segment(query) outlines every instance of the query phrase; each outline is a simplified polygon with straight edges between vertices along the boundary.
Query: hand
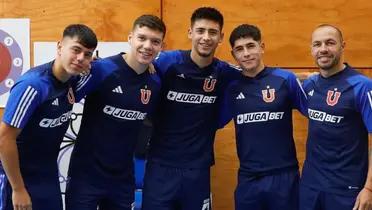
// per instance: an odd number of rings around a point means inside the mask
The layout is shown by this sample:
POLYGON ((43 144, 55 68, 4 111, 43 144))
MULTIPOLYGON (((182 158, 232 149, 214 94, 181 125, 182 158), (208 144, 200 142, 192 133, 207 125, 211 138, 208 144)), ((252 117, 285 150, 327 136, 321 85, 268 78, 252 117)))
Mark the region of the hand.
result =
POLYGON ((14 210, 32 210, 32 206, 31 199, 28 193, 25 188, 24 188, 17 190, 13 190, 12 197, 13 206, 14 210))
POLYGON ((370 189, 363 188, 359 193, 356 200, 355 204, 353 208, 353 210, 372 210, 372 191, 368 190, 370 189))
POLYGON ((148 70, 150 74, 155 74, 156 72, 154 65, 151 63, 150 62, 148 70))

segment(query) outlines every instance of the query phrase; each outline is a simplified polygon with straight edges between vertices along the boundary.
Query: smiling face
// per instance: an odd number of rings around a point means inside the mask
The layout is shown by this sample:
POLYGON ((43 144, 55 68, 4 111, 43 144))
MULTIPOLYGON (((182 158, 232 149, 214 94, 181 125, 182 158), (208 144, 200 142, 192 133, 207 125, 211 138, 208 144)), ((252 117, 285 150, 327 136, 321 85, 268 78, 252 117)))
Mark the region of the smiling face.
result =
POLYGON ((151 29, 149 27, 143 26, 141 27, 137 25, 133 31, 130 34, 128 38, 129 39, 129 43, 131 46, 131 53, 135 58, 138 63, 145 65, 147 65, 151 63, 162 49, 163 43, 163 38, 164 34, 161 32, 157 30, 151 29))
POLYGON ((195 51, 198 56, 203 57, 213 57, 218 44, 222 42, 223 35, 221 31, 221 29, 219 23, 211 20, 205 19, 197 19, 193 24, 189 30, 188 35, 189 39, 191 39, 192 43, 192 51, 195 51))
POLYGON ((235 59, 243 70, 245 72, 249 75, 253 74, 254 75, 260 71, 264 68, 264 66, 262 58, 264 51, 264 45, 262 42, 256 41, 253 38, 249 37, 242 37, 234 41, 234 44, 232 50, 232 54, 235 59))
POLYGON ((317 28, 313 33, 312 36, 311 53, 317 66, 323 71, 336 72, 342 69, 343 63, 342 57, 344 49, 345 44, 343 40, 339 31, 334 28, 330 26, 325 26, 317 28))
POLYGON ((79 40, 76 36, 72 37, 66 36, 58 43, 57 48, 57 55, 59 58, 62 66, 68 75, 76 75, 80 74, 89 69, 89 66, 92 59, 93 52, 95 48, 89 49, 80 44, 79 40))

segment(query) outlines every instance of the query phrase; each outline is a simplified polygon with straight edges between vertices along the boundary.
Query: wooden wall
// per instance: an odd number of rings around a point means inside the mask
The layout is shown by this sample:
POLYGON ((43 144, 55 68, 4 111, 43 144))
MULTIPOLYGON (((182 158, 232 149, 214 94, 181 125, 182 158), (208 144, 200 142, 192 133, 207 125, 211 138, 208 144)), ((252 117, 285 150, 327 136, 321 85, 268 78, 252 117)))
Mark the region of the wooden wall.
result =
MULTIPOLYGON (((339 26, 343 32, 346 43, 345 59, 353 66, 363 68, 362 72, 372 77, 372 28, 368 27, 371 23, 372 2, 365 0, 336 0, 332 1, 312 0, 305 1, 289 0, 285 1, 265 0, 258 1, 248 0, 146 0, 102 0, 98 1, 88 0, 77 1, 71 0, 52 1, 48 0, 0 0, 0 18, 11 18, 24 17, 31 18, 31 50, 34 41, 57 41, 64 27, 71 23, 83 23, 92 27, 97 33, 99 40, 106 41, 125 41, 134 19, 141 14, 148 13, 161 16, 167 25, 168 31, 166 38, 167 49, 188 49, 192 46, 187 37, 187 30, 190 24, 190 17, 193 10, 201 6, 212 6, 218 8, 225 16, 225 40, 217 51, 217 56, 230 62, 234 62, 230 54, 230 47, 228 43, 229 35, 233 28, 242 23, 256 24, 261 28, 266 45, 265 56, 266 65, 286 67, 298 72, 313 68, 313 62, 310 56, 310 38, 313 28, 321 23, 330 23, 339 26)), ((227 127, 218 132, 215 145, 216 153, 216 164, 213 168, 212 179, 213 201, 215 210, 228 210, 233 209, 233 192, 236 182, 236 172, 238 165, 236 156, 233 127, 230 123, 227 127)), ((299 160, 302 165, 305 152, 304 147, 306 141, 307 121, 296 112, 294 116, 295 136, 299 160)), ((268 151, 273 148, 268 147, 268 151)))

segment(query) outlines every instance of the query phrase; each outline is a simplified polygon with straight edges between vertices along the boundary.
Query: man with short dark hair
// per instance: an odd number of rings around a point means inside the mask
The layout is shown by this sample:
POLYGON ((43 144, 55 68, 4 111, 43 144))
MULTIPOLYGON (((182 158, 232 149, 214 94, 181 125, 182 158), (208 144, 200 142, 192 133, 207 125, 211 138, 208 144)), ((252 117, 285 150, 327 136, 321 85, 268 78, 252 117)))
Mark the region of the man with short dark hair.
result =
POLYGON ((127 54, 122 53, 106 58, 98 60, 92 63, 91 73, 82 79, 87 83, 78 92, 82 95, 88 94, 86 98, 81 124, 72 155, 68 174, 69 178, 66 189, 66 210, 95 210, 99 209, 112 210, 131 210, 134 200, 134 192, 135 188, 133 158, 138 136, 145 117, 151 117, 157 104, 160 88, 160 79, 157 74, 150 74, 148 70, 149 66, 162 48, 166 29, 165 25, 161 19, 152 15, 142 15, 134 21, 132 30, 127 38, 131 48, 127 54))
POLYGON ((97 38, 93 31, 85 25, 75 24, 65 28, 62 39, 58 43, 56 57, 54 61, 32 68, 21 77, 12 88, 4 113, 3 120, 0 126, 0 181, 1 189, 0 210, 7 210, 62 210, 62 198, 59 184, 57 160, 60 145, 67 129, 72 107, 75 100, 76 87, 80 85, 76 76, 88 70, 92 57, 93 52, 97 45, 97 38))
POLYGON ((217 125, 219 96, 223 93, 224 85, 235 75, 239 75, 238 71, 226 63, 214 57, 215 50, 222 41, 223 16, 217 9, 208 7, 202 7, 194 11, 191 18, 191 25, 188 32, 188 36, 192 43, 192 50, 184 51, 178 50, 161 52, 159 58, 154 61, 162 80, 162 96, 154 120, 154 134, 151 140, 148 162, 144 179, 143 200, 143 210, 207 210, 211 208, 210 187, 210 168, 214 163, 213 145, 217 125))
POLYGON ((333 25, 324 24, 317 27, 312 33, 311 52, 316 64, 319 68, 320 74, 311 77, 303 83, 308 97, 308 110, 309 126, 306 155, 300 186, 300 210, 361 210, 372 209, 372 162, 368 155, 368 141, 372 142, 372 83, 371 79, 359 73, 350 66, 344 62, 343 54, 345 45, 341 31, 333 25))
POLYGON ((231 53, 242 69, 242 74, 226 88, 225 93, 223 107, 220 120, 223 126, 233 118, 235 127, 237 151, 240 163, 238 178, 238 184, 235 191, 235 210, 298 210, 298 195, 299 179, 298 164, 293 136, 292 109, 297 108, 301 113, 306 113, 306 95, 294 73, 282 69, 264 66, 263 56, 265 45, 261 38, 261 32, 257 26, 246 24, 242 24, 235 28, 230 35, 231 53), (268 147, 272 148, 268 153, 268 147))

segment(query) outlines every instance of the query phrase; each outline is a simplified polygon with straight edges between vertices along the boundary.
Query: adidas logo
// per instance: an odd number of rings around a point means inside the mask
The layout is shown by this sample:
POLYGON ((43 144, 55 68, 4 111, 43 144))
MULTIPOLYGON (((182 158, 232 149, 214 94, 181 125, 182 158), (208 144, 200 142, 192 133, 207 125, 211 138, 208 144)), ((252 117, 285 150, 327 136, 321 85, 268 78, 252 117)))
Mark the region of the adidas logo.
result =
POLYGON ((243 93, 241 91, 238 96, 237 95, 236 99, 245 99, 245 97, 243 93))
POLYGON ((52 105, 57 106, 59 106, 59 101, 57 97, 52 103, 52 105))
POLYGON ((312 90, 308 92, 309 97, 310 96, 313 96, 314 90, 312 90))
POLYGON ((182 73, 183 74, 179 74, 176 76, 184 79, 185 79, 185 75, 182 73))
POLYGON ((114 89, 111 91, 113 92, 122 94, 123 92, 121 86, 120 85, 118 86, 114 89))

